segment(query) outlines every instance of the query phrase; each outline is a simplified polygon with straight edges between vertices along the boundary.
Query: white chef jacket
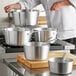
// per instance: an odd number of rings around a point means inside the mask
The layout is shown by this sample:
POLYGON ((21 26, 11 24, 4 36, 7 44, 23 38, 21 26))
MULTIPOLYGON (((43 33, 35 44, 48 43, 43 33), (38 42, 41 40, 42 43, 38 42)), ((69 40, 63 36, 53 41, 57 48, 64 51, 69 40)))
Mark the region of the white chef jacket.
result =
POLYGON ((69 0, 74 6, 69 5, 71 6, 66 6, 62 7, 59 11, 50 11, 50 15, 49 17, 48 11, 49 13, 50 7, 54 4, 52 3, 59 1, 63 1, 61 0, 20 0, 20 2, 19 2, 21 5, 21 9, 26 9, 27 6, 29 10, 30 9, 31 9, 36 6, 40 4, 42 4, 46 12, 46 15, 48 27, 54 28, 57 29, 58 35, 57 33, 57 38, 62 40, 76 37, 76 7, 75 9, 76 5, 76 0, 69 0), (49 9, 49 10, 47 9, 48 7, 49 9), (50 19, 48 18, 50 17, 50 19))

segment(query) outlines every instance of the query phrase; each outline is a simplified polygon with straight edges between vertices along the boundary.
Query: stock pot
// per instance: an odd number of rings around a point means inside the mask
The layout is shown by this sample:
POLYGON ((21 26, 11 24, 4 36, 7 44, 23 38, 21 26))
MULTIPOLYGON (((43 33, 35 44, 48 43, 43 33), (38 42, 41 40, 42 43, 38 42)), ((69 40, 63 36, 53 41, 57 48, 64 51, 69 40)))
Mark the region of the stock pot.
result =
POLYGON ((26 25, 25 18, 26 20, 25 12, 26 14, 26 10, 13 10, 9 12, 8 11, 8 16, 10 24, 10 25, 13 24, 18 27, 21 26, 25 26, 26 25), (10 18, 12 18, 12 20, 10 22, 10 18))
POLYGON ((37 25, 38 20, 39 12, 38 10, 26 10, 26 26, 37 26, 38 24, 37 25))
POLYGON ((48 42, 49 40, 50 43, 54 43, 56 41, 57 31, 56 29, 50 28, 46 28, 36 27, 38 28, 34 28, 33 30, 34 34, 33 32, 36 43, 37 42, 48 42))
POLYGON ((4 31, 5 40, 6 44, 16 46, 23 46, 26 42, 30 41, 31 33, 31 29, 29 28, 21 28, 17 27, 19 28, 15 27, 17 28, 13 27, 9 27, 11 28, 5 28, 4 31))
POLYGON ((26 59, 29 60, 44 60, 48 58, 48 54, 50 49, 50 46, 47 42, 46 44, 43 42, 30 42, 24 45, 24 54, 26 59))
POLYGON ((13 10, 8 13, 9 21, 10 22, 12 22, 9 24, 13 24, 17 27, 28 26, 37 26, 37 22, 39 14, 39 11, 37 10, 13 10), (10 19, 12 16, 12 21, 10 21, 10 19))

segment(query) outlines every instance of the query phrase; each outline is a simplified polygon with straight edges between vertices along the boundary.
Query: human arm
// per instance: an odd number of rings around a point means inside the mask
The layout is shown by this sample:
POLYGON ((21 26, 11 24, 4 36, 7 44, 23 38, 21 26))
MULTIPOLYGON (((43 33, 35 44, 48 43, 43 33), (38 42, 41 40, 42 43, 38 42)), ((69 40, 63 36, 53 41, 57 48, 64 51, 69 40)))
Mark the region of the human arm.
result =
POLYGON ((40 0, 21 0, 17 3, 8 5, 4 7, 5 12, 8 12, 12 9, 27 9, 25 8, 31 9, 39 4, 40 4, 40 0))
POLYGON ((8 12, 12 9, 20 9, 21 7, 22 6, 18 3, 14 3, 16 4, 11 4, 4 7, 5 12, 8 12))
POLYGON ((51 10, 60 10, 63 6, 67 6, 72 5, 72 6, 76 5, 76 1, 76 0, 67 0, 63 0, 61 1, 55 2, 50 9, 51 10), (74 5, 73 3, 75 1, 74 5))

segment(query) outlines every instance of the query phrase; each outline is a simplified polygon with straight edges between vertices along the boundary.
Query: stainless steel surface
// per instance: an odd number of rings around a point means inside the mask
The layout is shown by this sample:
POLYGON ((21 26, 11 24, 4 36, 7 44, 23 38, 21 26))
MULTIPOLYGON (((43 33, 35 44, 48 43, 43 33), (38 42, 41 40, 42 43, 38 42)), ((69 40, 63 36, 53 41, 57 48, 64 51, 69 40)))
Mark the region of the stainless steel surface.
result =
POLYGON ((27 71, 29 74, 28 76, 31 76, 31 75, 36 76, 41 76, 44 72, 44 76, 76 76, 76 66, 74 66, 72 73, 64 75, 54 74, 50 72, 48 68, 36 69, 30 69, 26 67, 24 69, 24 66, 23 66, 18 63, 17 63, 16 59, 4 59, 3 63, 11 69, 14 73, 18 74, 18 76, 27 76, 26 74, 27 71))
POLYGON ((38 17, 39 15, 39 11, 37 10, 29 10, 25 9, 27 10, 13 10, 8 13, 8 16, 10 25, 13 23, 16 27, 23 26, 37 26, 38 17))
MULTIPOLYGON (((16 26, 25 26, 26 24, 26 15, 25 17, 26 10, 12 10, 14 11, 10 11, 8 14, 8 15, 10 19, 12 14, 12 20, 10 26, 12 23, 16 26)), ((9 21, 10 23, 10 20, 9 21)))
POLYGON ((2 59, 5 53, 5 51, 0 45, 0 76, 14 76, 12 74, 13 70, 12 72, 7 66, 2 63, 3 60, 2 59))
POLYGON ((35 37, 35 41, 38 42, 49 42, 50 40, 50 43, 54 43, 56 40, 57 31, 55 29, 49 28, 41 28, 40 27, 32 29, 34 30, 35 37))
POLYGON ((48 54, 50 50, 50 48, 49 44, 45 44, 42 42, 29 42, 29 43, 24 45, 24 51, 26 59, 31 60, 44 60, 48 58, 48 54))
POLYGON ((49 71, 47 70, 38 70, 40 71, 36 70, 28 70, 28 69, 24 72, 24 76, 49 76, 49 71))
POLYGON ((68 74, 72 72, 73 64, 73 59, 67 58, 64 59, 64 61, 62 57, 57 57, 59 58, 53 58, 49 59, 49 67, 50 65, 49 69, 50 67, 50 72, 57 74, 68 74))
POLYGON ((64 41, 57 39, 54 44, 55 45, 51 45, 50 47, 50 51, 52 51, 56 50, 54 51, 59 50, 64 50, 65 51, 66 50, 75 49, 75 45, 67 42, 65 41, 64 41))
POLYGON ((6 44, 10 45, 19 46, 23 46, 26 42, 30 41, 31 36, 30 38, 31 34, 31 30, 28 28, 5 28, 4 32, 5 36, 5 40, 6 44))
POLYGON ((9 59, 7 61, 6 60, 3 60, 3 63, 6 64, 8 67, 10 67, 10 70, 12 70, 13 71, 16 72, 15 74, 19 74, 19 76, 24 76, 23 74, 20 73, 20 70, 22 72, 22 71, 25 71, 25 69, 22 68, 20 68, 20 66, 18 66, 17 64, 15 65, 14 62, 17 62, 16 59, 13 58, 10 62, 9 61, 10 59, 9 59), (18 70, 15 68, 18 67, 18 70), (12 63, 14 66, 12 66, 12 63), (7 62, 8 61, 8 62, 7 62))
POLYGON ((0 62, 0 76, 13 76, 12 73, 13 75, 13 71, 8 68, 7 66, 0 62))
POLYGON ((39 12, 38 10, 27 10, 26 13, 26 26, 37 26, 38 24, 37 25, 38 20, 39 12))

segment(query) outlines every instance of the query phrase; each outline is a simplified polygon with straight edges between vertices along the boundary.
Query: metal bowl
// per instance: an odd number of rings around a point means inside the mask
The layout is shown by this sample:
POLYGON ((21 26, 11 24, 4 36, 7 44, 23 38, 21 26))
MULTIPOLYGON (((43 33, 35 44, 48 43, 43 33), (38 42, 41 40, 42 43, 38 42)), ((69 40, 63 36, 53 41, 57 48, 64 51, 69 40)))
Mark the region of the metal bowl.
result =
POLYGON ((46 44, 42 42, 30 42, 24 45, 24 50, 25 58, 28 60, 44 60, 48 58, 49 48, 50 50, 50 45, 46 43, 46 44))
POLYGON ((57 74, 68 74, 72 72, 73 62, 73 60, 69 58, 66 58, 64 59, 60 57, 56 58, 53 58, 49 59, 49 66, 50 72, 57 74))

